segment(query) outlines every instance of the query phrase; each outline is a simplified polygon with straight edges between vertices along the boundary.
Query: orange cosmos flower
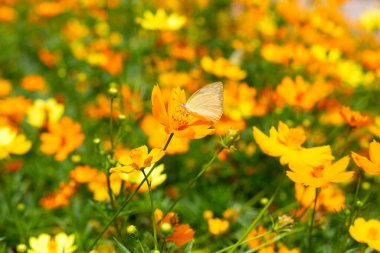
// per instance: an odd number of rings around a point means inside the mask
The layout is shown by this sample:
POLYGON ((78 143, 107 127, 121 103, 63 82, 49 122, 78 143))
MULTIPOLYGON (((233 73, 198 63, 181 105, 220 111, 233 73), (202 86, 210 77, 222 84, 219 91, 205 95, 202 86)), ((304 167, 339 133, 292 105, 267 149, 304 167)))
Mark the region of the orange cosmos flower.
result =
POLYGON ((108 72, 109 74, 114 75, 120 74, 123 68, 123 54, 119 52, 114 52, 110 50, 105 50, 103 53, 104 58, 105 56, 105 62, 101 65, 101 69, 102 68, 108 72))
POLYGON ((70 178, 74 181, 81 184, 90 182, 95 181, 98 176, 98 172, 100 172, 95 168, 94 168, 87 166, 77 166, 73 169, 75 170, 70 171, 70 178))
POLYGON ((153 89, 151 98, 152 102, 152 109, 153 115, 157 121, 161 123, 165 128, 166 133, 170 134, 174 132, 174 136, 181 137, 179 138, 197 139, 205 137, 207 135, 214 134, 215 130, 210 128, 213 124, 212 122, 204 120, 189 112, 186 109, 182 104, 186 103, 186 97, 184 92, 185 91, 179 88, 176 88, 171 91, 170 98, 166 107, 160 88, 157 84, 153 89))
POLYGON ((59 54, 55 53, 52 52, 47 49, 43 48, 38 51, 38 56, 40 60, 45 66, 50 67, 54 67, 57 63, 59 59, 59 54))
MULTIPOLYGON (((155 148, 162 148, 165 144, 170 135, 165 132, 165 128, 158 122, 155 119, 152 114, 147 114, 140 122, 140 126, 142 130, 148 137, 148 143, 150 147, 155 148)), ((184 138, 180 138, 173 136, 171 141, 165 152, 168 154, 177 154, 186 153, 189 149, 189 140, 184 138)))
POLYGON ((77 187, 76 183, 72 181, 71 181, 67 183, 61 182, 59 186, 59 189, 52 193, 42 198, 40 201, 41 206, 47 209, 54 209, 59 208, 64 206, 68 206, 70 198, 73 196, 76 191, 77 187))
MULTIPOLYGON (((332 185, 322 188, 318 196, 316 210, 324 209, 329 212, 337 212, 345 207, 345 196, 343 191, 339 188, 332 185)), ((295 183, 295 196, 297 200, 302 206, 300 213, 303 213, 304 208, 309 208, 314 206, 314 202, 315 198, 316 188, 310 187, 305 187, 304 185, 295 183)))
POLYGON ((349 126, 353 127, 357 127, 366 125, 370 123, 371 121, 370 117, 368 115, 364 115, 362 114, 358 111, 353 111, 348 107, 346 106, 342 106, 341 111, 342 112, 340 112, 343 119, 349 126))
MULTIPOLYGON (((257 230, 255 229, 252 230, 247 237, 248 245, 250 249, 254 249, 265 243, 270 240, 273 236, 270 234, 268 234, 262 237, 257 239, 253 239, 253 238, 258 236, 267 232, 267 231, 264 227, 260 226, 259 226, 257 230)), ((275 245, 273 243, 269 245, 268 246, 261 249, 258 252, 262 253, 267 252, 274 252, 275 245)))
POLYGON ((322 187, 324 188, 328 186, 331 182, 338 183, 346 182, 350 181, 354 174, 354 171, 348 172, 344 172, 349 164, 350 157, 346 156, 334 163, 332 163, 329 161, 322 165, 315 167, 305 165, 301 165, 296 163, 288 164, 291 171, 287 171, 286 174, 292 181, 316 188, 322 187))
POLYGON ((331 86, 326 83, 318 82, 311 84, 305 81, 301 76, 297 76, 294 81, 289 77, 285 77, 282 81, 277 87, 277 93, 287 104, 298 107, 307 111, 311 110, 317 102, 328 96, 331 91, 331 86))
POLYGON ((30 100, 27 99, 21 96, 17 96, 19 97, 9 97, 2 99, 0 99, 0 119, 4 119, 7 123, 11 124, 12 123, 20 123, 23 119, 31 103, 30 100))
POLYGON ((165 151, 161 149, 157 148, 152 149, 148 154, 148 149, 145 145, 131 150, 126 154, 121 156, 118 160, 119 166, 115 167, 110 170, 111 173, 115 172, 119 174, 121 178, 123 178, 123 174, 127 174, 132 172, 136 170, 139 170, 153 165, 165 155, 165 151))
POLYGON ((156 222, 156 224, 168 223, 172 226, 174 227, 172 234, 166 237, 165 240, 167 241, 171 241, 180 247, 186 244, 191 241, 194 237, 195 232, 194 231, 188 224, 179 224, 179 219, 177 214, 173 212, 169 212, 164 218, 163 213, 160 209, 156 209, 154 213, 156 222))
POLYGON ((366 172, 372 175, 380 175, 380 155, 379 157, 380 151, 380 143, 379 143, 374 140, 369 144, 369 159, 358 154, 354 152, 351 152, 351 155, 356 165, 362 169, 366 172))
POLYGON ((82 132, 81 125, 73 122, 69 117, 64 117, 57 123, 52 123, 47 126, 48 132, 42 133, 40 137, 42 142, 40 149, 44 153, 50 155, 55 154, 55 160, 60 161, 65 160, 70 153, 74 150, 81 145, 84 139, 84 135, 82 132))
POLYGON ((38 75, 31 75, 24 77, 21 82, 21 87, 29 91, 39 91, 46 87, 46 83, 44 79, 44 78, 38 75))
POLYGON ((253 135, 258 145, 265 154, 274 157, 280 157, 280 162, 282 165, 289 164, 297 164, 306 166, 317 167, 322 165, 329 161, 333 160, 334 158, 331 153, 331 149, 329 145, 318 147, 308 148, 300 147, 306 140, 304 129, 300 127, 294 128, 290 128, 284 123, 280 121, 277 130, 273 127, 271 128, 269 137, 267 136, 257 128, 253 126, 253 135))
POLYGON ((12 85, 10 81, 5 79, 0 78, 0 97, 6 96, 9 95, 12 90, 12 85))
POLYGON ((380 251, 380 221, 373 219, 367 221, 360 217, 354 221, 354 224, 350 226, 349 231, 350 235, 357 241, 361 243, 365 243, 370 247, 376 250, 376 251, 380 251))
POLYGON ((7 23, 11 22, 15 20, 17 15, 16 11, 11 7, 7 6, 0 6, 0 22, 7 22, 7 23))

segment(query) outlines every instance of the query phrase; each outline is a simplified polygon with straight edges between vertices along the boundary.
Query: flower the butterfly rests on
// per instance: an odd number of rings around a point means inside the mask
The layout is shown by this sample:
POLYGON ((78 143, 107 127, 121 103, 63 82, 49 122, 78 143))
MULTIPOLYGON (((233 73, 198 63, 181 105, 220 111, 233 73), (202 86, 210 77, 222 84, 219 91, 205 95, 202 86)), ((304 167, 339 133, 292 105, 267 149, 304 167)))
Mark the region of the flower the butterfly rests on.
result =
POLYGON ((209 128, 223 115, 223 87, 222 83, 218 82, 207 85, 196 92, 186 101, 185 91, 177 87, 171 91, 168 102, 165 103, 162 93, 158 85, 153 88, 151 100, 152 100, 152 112, 156 120, 162 124, 165 128, 166 133, 170 134, 173 133, 176 137, 192 139, 198 139, 215 133, 215 129, 209 128))

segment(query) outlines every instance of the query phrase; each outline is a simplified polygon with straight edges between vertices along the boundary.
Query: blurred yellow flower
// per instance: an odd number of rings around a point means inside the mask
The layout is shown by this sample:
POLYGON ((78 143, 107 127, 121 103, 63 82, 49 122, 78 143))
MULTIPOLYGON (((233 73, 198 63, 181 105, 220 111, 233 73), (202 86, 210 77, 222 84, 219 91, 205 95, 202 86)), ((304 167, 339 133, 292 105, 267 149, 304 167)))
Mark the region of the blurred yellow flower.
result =
POLYGON ((140 24, 142 28, 146 29, 147 30, 178 30, 183 27, 186 22, 186 17, 184 16, 179 15, 175 13, 168 15, 165 10, 160 8, 154 13, 150 11, 145 11, 143 14, 143 18, 138 17, 137 19, 136 17, 136 22, 140 24))
POLYGON ((350 160, 348 156, 347 155, 334 163, 330 161, 317 167, 307 166, 308 165, 292 164, 294 163, 289 164, 290 171, 287 171, 286 174, 292 181, 316 188, 322 187, 324 188, 328 186, 331 182, 338 183, 347 182, 351 180, 354 174, 354 171, 345 172, 350 160))
MULTIPOLYGON (((321 209, 325 210, 329 212, 338 212, 345 207, 345 196, 344 191, 334 185, 329 185, 328 187, 322 188, 318 196, 316 210, 320 210, 321 209)), ((312 208, 314 204, 315 198, 316 188, 312 187, 305 187, 304 185, 295 183, 295 196, 297 200, 302 206, 301 210, 298 212, 303 213, 305 208, 312 208)))
POLYGON ((6 158, 11 154, 21 155, 24 154, 29 151, 32 145, 32 143, 28 140, 26 138, 23 134, 19 134, 8 126, 4 126, 0 127, 0 159, 2 159, 6 158))
POLYGON ((30 124, 35 127, 40 128, 45 126, 46 124, 51 123, 57 123, 60 119, 63 114, 64 110, 64 106, 63 104, 59 104, 54 98, 49 98, 51 99, 45 100, 39 99, 35 100, 32 106, 28 109, 27 114, 27 119, 30 124))
POLYGON ((227 231, 229 227, 229 223, 227 220, 216 218, 211 218, 207 220, 208 224, 208 229, 211 234, 216 235, 220 235, 226 232, 228 232, 227 231))
POLYGON ((63 232, 61 232, 53 237, 45 233, 41 234, 37 237, 31 237, 29 240, 30 249, 26 252, 31 253, 56 253, 58 252, 71 253, 76 251, 77 247, 74 242, 75 240, 75 234, 69 235, 63 232))
POLYGON ((238 81, 244 79, 247 75, 246 71, 242 70, 239 65, 230 62, 226 59, 221 57, 219 57, 215 60, 207 56, 206 56, 202 58, 200 63, 203 70, 214 75, 218 77, 225 77, 231 80, 238 81))
POLYGON ((376 250, 376 251, 380 251, 380 221, 373 219, 366 221, 364 218, 360 217, 355 220, 353 225, 350 226, 349 231, 350 235, 357 241, 361 243, 365 243, 370 247, 376 250))
POLYGON ((138 171, 140 169, 152 166, 154 164, 159 160, 166 154, 164 150, 157 148, 153 148, 148 154, 148 149, 146 145, 131 150, 126 154, 121 156, 118 160, 119 165, 111 169, 110 172, 112 173, 117 172, 122 178, 126 176, 127 180, 129 180, 129 176, 125 175, 134 171, 138 171))
POLYGON ((378 8, 373 8, 366 10, 359 19, 359 22, 366 30, 371 31, 377 30, 380 29, 380 9, 378 8))
POLYGON ((374 140, 369 144, 369 159, 354 152, 351 152, 351 155, 356 165, 362 169, 369 174, 374 175, 380 175, 380 155, 379 157, 380 151, 380 143, 379 143, 374 140))
MULTIPOLYGON (((160 185, 166 180, 167 176, 166 174, 163 174, 164 170, 164 164, 159 164, 161 165, 156 166, 149 176, 148 179, 150 182, 152 190, 153 189, 160 185)), ((122 174, 121 177, 122 179, 134 184, 136 184, 136 186, 141 183, 144 179, 144 174, 139 171, 134 171, 134 172, 127 174, 122 174)), ((143 182, 145 183, 140 187, 139 192, 146 192, 149 190, 147 182, 143 182)), ((143 169, 146 175, 151 171, 153 167, 149 167, 143 169)))
POLYGON ((303 79, 301 76, 297 76, 294 81, 289 77, 285 77, 277 87, 276 91, 279 96, 288 104, 292 106, 298 107, 307 111, 311 110, 317 102, 328 96, 332 92, 332 87, 328 83, 322 82, 315 82, 311 84, 303 79))
POLYGON ((318 147, 308 148, 300 147, 306 140, 306 136, 303 128, 299 127, 295 128, 290 128, 284 123, 280 121, 278 125, 278 131, 273 126, 271 127, 269 137, 267 136, 257 128, 253 126, 253 135, 258 145, 265 154, 274 157, 280 157, 280 162, 282 165, 289 164, 295 164, 314 167, 320 166, 334 159, 331 153, 331 149, 329 145, 318 147))

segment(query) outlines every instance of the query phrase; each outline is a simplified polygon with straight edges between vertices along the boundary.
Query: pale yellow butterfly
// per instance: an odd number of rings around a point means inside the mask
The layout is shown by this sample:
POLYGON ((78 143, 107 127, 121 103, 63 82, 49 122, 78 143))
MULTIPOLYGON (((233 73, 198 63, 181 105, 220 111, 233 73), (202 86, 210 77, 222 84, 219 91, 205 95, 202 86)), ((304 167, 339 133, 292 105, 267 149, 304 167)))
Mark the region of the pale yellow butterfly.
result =
POLYGON ((223 113, 223 86, 222 82, 216 82, 207 85, 196 91, 187 101, 183 106, 189 111, 202 117, 206 119, 214 122, 218 121, 221 117, 223 113))

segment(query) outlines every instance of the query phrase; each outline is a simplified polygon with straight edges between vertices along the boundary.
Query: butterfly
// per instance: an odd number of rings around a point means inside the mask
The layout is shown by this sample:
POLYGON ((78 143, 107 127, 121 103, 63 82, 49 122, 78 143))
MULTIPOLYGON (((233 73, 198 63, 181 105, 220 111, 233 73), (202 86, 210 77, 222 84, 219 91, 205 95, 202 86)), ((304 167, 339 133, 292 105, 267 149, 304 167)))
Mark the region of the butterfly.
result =
POLYGON ((182 104, 183 108, 184 107, 190 112, 200 116, 206 119, 214 122, 214 123, 220 119, 223 113, 223 86, 222 82, 216 82, 207 85, 198 90, 188 99, 186 103, 182 104))

